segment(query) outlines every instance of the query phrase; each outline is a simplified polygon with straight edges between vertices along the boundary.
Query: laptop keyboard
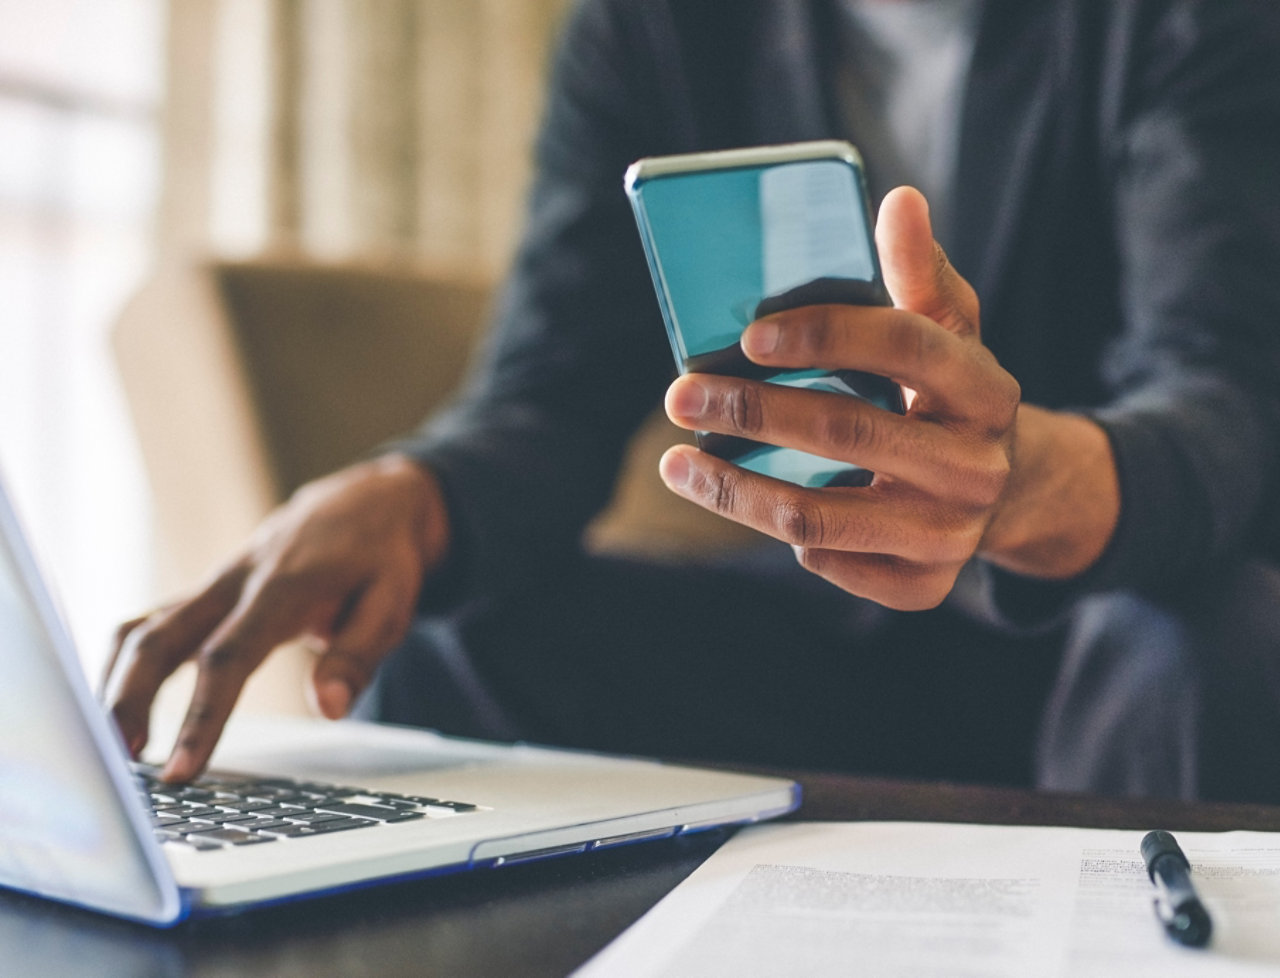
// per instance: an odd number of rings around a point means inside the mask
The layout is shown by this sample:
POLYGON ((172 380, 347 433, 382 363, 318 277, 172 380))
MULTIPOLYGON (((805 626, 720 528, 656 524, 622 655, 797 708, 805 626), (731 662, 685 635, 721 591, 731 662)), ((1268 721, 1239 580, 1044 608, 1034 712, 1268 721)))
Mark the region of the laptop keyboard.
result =
POLYGON ((182 844, 201 851, 295 839, 370 828, 426 818, 445 818, 476 811, 479 806, 466 802, 299 780, 212 773, 186 784, 169 784, 158 779, 158 768, 135 763, 134 776, 143 800, 150 806, 157 837, 161 842, 182 844))

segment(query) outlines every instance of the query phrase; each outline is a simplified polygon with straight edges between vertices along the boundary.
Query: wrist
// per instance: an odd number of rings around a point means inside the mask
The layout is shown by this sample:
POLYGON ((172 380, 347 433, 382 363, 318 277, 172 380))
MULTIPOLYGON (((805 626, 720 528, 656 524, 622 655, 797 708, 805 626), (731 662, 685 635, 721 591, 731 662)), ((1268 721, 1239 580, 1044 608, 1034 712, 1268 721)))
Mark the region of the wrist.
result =
POLYGON ((1066 580, 1085 572, 1098 561, 1113 536, 1119 518, 1120 492, 1114 457, 1108 437, 1101 427, 1084 416, 1049 411, 1026 404, 1019 406, 1013 445, 1011 472, 1000 503, 979 547, 979 555, 997 566, 1017 574, 1045 579, 1066 580))

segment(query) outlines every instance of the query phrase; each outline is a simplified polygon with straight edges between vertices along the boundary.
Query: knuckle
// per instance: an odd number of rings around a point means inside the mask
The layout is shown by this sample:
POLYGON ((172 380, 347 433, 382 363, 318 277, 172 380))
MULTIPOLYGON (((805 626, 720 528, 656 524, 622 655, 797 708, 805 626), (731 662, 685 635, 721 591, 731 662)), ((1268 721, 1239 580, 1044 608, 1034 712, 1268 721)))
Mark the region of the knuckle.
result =
POLYGON ((783 539, 794 546, 806 549, 822 546, 826 537, 824 515, 820 506, 803 497, 786 496, 779 501, 775 513, 775 523, 783 539))
POLYGON ((1022 400, 1022 390, 1019 382, 1010 372, 1001 370, 1002 380, 1001 391, 1005 408, 1008 414, 1012 417, 1022 400))
POLYGON ((993 414, 993 429, 1002 435, 1014 422, 1022 397, 1021 385, 1008 371, 1001 371, 999 380, 992 385, 991 401, 993 414))
POLYGON ((814 362, 826 362, 839 353, 839 349, 845 333, 840 324, 841 307, 825 305, 812 308, 810 317, 807 322, 808 328, 800 333, 802 351, 814 362))
POLYGON ((944 564, 960 564, 965 562, 976 552, 981 540, 981 536, 976 527, 967 523, 963 530, 949 533, 935 550, 934 555, 934 560, 944 564))
POLYGON ((941 460, 937 492, 933 496, 933 505, 939 508, 941 515, 934 517, 935 524, 945 526, 951 522, 970 518, 973 514, 988 511, 1002 500, 1012 473, 1012 458, 1003 443, 995 442, 973 436, 963 439, 963 446, 953 458, 941 460))
POLYGON ((182 736, 184 740, 200 741, 198 729, 203 727, 215 718, 215 711, 208 702, 201 700, 195 700, 189 705, 185 718, 185 729, 182 736))
POLYGON ((981 524, 966 512, 962 514, 952 510, 944 515, 935 518, 924 533, 912 555, 918 567, 935 567, 945 565, 959 565, 968 560, 977 549, 981 538, 981 524))
POLYGON ((709 508, 718 513, 729 513, 735 509, 738 492, 738 480, 733 471, 725 469, 704 475, 699 488, 699 494, 709 508))
POLYGON ((761 428, 763 421, 763 404, 760 390, 752 384, 737 384, 732 386, 725 392, 722 403, 722 412, 725 419, 738 432, 749 435, 757 433, 761 428))
POLYGON ((1011 461, 1005 452, 997 452, 990 462, 979 475, 976 488, 978 502, 984 509, 993 506, 1001 500, 1012 471, 1011 461))
POLYGON ((988 364, 981 364, 978 372, 982 378, 981 400, 984 410, 978 415, 981 433, 990 440, 1002 439, 1014 423, 1022 400, 1022 391, 1019 382, 1007 371, 999 367, 991 353, 985 347, 977 349, 978 355, 988 360, 988 364), (996 370, 985 369, 994 363, 996 370))
POLYGON ((239 650, 235 646, 225 643, 217 643, 202 648, 198 656, 199 667, 212 673, 225 673, 237 671, 240 665, 241 657, 239 650))
POLYGON ((818 421, 818 438, 821 444, 828 446, 838 454, 852 456, 876 450, 881 436, 880 429, 870 412, 861 409, 861 405, 854 403, 840 404, 840 409, 826 413, 818 421))
POLYGON ((993 450, 980 460, 964 467, 961 471, 954 472, 950 481, 953 488, 951 496, 956 506, 966 512, 985 511, 996 505, 1003 496, 1012 469, 1011 461, 1003 450, 993 450))
POLYGON ((312 592, 315 588, 319 577, 318 569, 310 562, 299 555, 287 553, 261 565, 246 586, 245 595, 260 604, 283 604, 292 602, 296 597, 312 592))

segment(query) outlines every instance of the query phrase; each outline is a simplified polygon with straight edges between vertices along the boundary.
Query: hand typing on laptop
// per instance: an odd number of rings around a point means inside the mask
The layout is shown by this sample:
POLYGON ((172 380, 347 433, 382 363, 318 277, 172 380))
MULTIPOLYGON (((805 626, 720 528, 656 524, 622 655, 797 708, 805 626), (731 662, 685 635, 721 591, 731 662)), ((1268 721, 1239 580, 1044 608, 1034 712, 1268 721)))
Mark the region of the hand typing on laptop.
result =
MULTIPOLYGON (((772 817, 796 808, 799 788, 785 779, 748 776, 589 753, 457 739, 426 731, 355 722, 331 725, 309 718, 259 718, 231 730, 218 773, 176 785, 148 764, 127 765, 121 743, 90 694, 72 636, 58 613, 0 476, 0 650, 11 665, 0 691, 0 885, 154 925, 170 926, 189 916, 236 910, 393 879, 511 865, 772 817)), ((129 628, 117 675, 124 690, 142 699, 140 737, 146 739, 147 686, 175 660, 149 658, 194 642, 201 657, 220 644, 236 653, 234 670, 214 670, 201 658, 203 699, 192 704, 193 713, 205 711, 190 737, 216 740, 228 705, 276 627, 285 635, 297 621, 327 624, 330 653, 321 660, 320 676, 354 686, 376 660, 384 635, 354 641, 366 594, 384 585, 353 586, 360 574, 319 573, 334 564, 307 559, 330 594, 348 591, 351 614, 306 618, 307 602, 287 604, 277 626, 254 625, 274 592, 283 599, 294 593, 282 584, 251 587, 255 567, 271 580, 293 550, 332 555, 352 548, 328 546, 329 522, 359 501, 391 513, 379 542, 394 556, 396 531, 423 530, 408 549, 435 557, 441 538, 404 514, 430 515, 433 485, 393 458, 317 483, 256 539, 241 573, 220 575, 243 600, 201 595, 129 628)), ((206 748, 200 739, 169 765, 180 768, 206 748)), ((392 603, 380 603, 376 618, 388 622, 392 603)), ((353 530, 380 529, 370 521, 354 521, 353 530)))
POLYGON ((347 469, 303 487, 260 528, 243 551, 198 592, 120 627, 107 669, 105 697, 131 751, 136 757, 148 742, 150 709, 160 686, 184 661, 195 660, 197 676, 191 701, 162 776, 171 781, 188 781, 204 768, 247 678, 271 651, 287 641, 305 638, 320 650, 312 685, 317 706, 326 717, 340 718, 369 681, 382 657, 400 641, 409 625, 424 577, 441 564, 450 542, 443 496, 434 476, 406 457, 391 455, 347 469))

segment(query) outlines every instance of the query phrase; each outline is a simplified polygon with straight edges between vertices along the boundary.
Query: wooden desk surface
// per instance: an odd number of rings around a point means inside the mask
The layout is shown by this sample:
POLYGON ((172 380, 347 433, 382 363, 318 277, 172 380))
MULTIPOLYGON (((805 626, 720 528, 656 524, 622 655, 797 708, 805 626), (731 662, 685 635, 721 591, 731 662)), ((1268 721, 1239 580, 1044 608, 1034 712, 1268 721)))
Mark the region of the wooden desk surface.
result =
MULTIPOLYGON (((711 833, 578 857, 378 888, 222 918, 190 922, 165 933, 0 891, 0 972, 13 977, 154 976, 310 978, 370 976, 563 976, 588 959, 696 868, 728 836, 711 833)), ((1107 800, 1082 796, 1042 795, 1018 790, 914 783, 813 774, 797 776, 805 791, 805 803, 797 818, 820 820, 882 819, 1215 830, 1238 828, 1280 830, 1280 807, 1107 800)))

